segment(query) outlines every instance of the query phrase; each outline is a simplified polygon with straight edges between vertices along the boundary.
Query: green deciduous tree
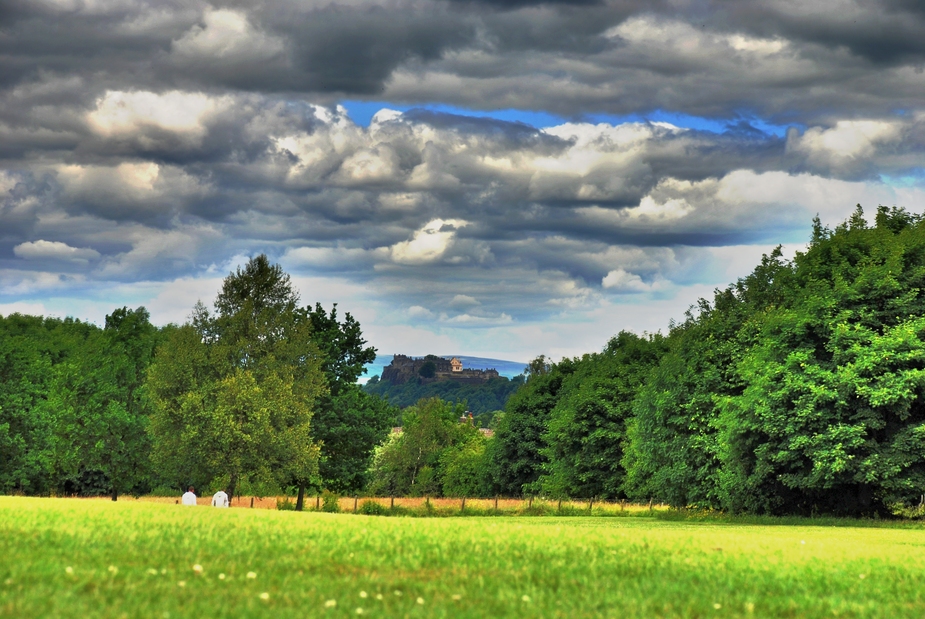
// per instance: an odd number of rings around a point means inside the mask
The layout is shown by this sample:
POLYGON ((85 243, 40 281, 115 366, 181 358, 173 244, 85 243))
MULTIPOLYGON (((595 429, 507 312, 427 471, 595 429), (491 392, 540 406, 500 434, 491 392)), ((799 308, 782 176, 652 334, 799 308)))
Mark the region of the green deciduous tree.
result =
POLYGON ((662 336, 640 337, 625 331, 612 338, 602 352, 585 356, 576 362, 574 371, 564 379, 557 403, 550 415, 544 440, 547 445, 542 451, 548 460, 540 484, 545 494, 553 496, 612 499, 623 497, 624 471, 622 461, 627 422, 632 416, 632 405, 638 391, 665 349, 662 336))
POLYGON ((797 256, 787 305, 756 317, 754 343, 735 368, 746 386, 742 393, 722 399, 723 413, 717 424, 722 433, 723 488, 728 508, 751 511, 863 513, 886 512, 890 504, 915 500, 925 486, 925 286, 925 223, 901 209, 879 208, 875 228, 867 228, 860 211, 835 231, 817 230, 808 251, 797 256))
POLYGON ((158 341, 158 330, 150 323, 148 311, 142 307, 132 310, 122 307, 106 317, 105 328, 86 341, 82 353, 56 366, 47 401, 48 415, 55 419, 53 435, 55 439, 57 463, 69 477, 74 478, 94 472, 100 472, 114 502, 120 494, 131 490, 142 491, 149 481, 150 468, 149 463, 150 444, 147 432, 148 414, 142 398, 142 387, 146 371, 158 341))
POLYGON ((513 394, 507 402, 504 413, 497 421, 494 438, 489 445, 489 466, 494 492, 518 497, 527 492, 535 492, 539 490, 537 483, 547 462, 545 436, 550 415, 557 404, 563 382, 575 369, 575 361, 564 358, 559 364, 551 365, 541 355, 528 366, 529 375, 525 384, 513 394))
POLYGON ((255 483, 296 484, 301 496, 306 485, 317 483, 318 446, 311 437, 311 419, 316 401, 325 391, 322 357, 311 337, 312 328, 306 312, 298 309, 298 297, 282 269, 261 255, 227 277, 217 298, 214 316, 201 303, 195 307, 191 323, 173 331, 167 343, 159 348, 149 374, 148 389, 155 409, 151 427, 155 442, 155 460, 162 473, 177 483, 224 483, 231 497, 244 479, 255 483))
MULTIPOLYGON (((386 436, 398 411, 379 398, 365 394, 357 384, 357 380, 365 371, 365 364, 375 361, 376 349, 366 345, 360 325, 349 312, 339 320, 335 303, 329 314, 319 303, 307 314, 312 327, 312 339, 322 354, 322 366, 328 390, 317 399, 313 430, 314 435, 321 444, 320 476, 322 485, 336 492, 358 491, 366 485, 366 475, 374 449, 386 436)), ((302 508, 302 502, 297 500, 297 510, 302 508)))
POLYGON ((479 431, 471 425, 458 421, 465 411, 464 405, 453 405, 434 398, 420 401, 416 406, 407 408, 402 414, 402 432, 391 435, 388 440, 375 451, 371 471, 370 490, 377 494, 424 495, 439 496, 442 490, 442 482, 439 475, 441 459, 447 449, 455 447, 471 439, 479 431))

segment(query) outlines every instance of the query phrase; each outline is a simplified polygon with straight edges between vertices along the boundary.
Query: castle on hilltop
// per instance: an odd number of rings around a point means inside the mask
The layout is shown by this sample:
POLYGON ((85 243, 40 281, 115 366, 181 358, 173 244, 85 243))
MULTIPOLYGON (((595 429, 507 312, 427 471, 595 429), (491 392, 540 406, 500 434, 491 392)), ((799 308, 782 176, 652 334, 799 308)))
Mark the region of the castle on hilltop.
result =
POLYGON ((456 356, 449 360, 435 355, 428 355, 422 358, 415 358, 404 355, 396 354, 390 364, 383 369, 381 380, 390 382, 395 385, 406 383, 410 380, 416 380, 421 383, 425 383, 450 380, 467 384, 482 384, 493 378, 498 378, 500 373, 495 369, 464 369, 462 363, 456 356))

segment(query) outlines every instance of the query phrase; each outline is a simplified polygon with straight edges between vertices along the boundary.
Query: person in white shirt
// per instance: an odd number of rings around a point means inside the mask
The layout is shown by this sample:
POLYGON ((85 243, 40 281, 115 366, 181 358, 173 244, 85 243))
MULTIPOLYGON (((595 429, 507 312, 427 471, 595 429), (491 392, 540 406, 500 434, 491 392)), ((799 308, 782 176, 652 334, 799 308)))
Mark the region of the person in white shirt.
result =
POLYGON ((213 507, 228 508, 229 506, 229 499, 227 494, 224 491, 220 490, 213 495, 212 504, 213 507))
POLYGON ((187 492, 182 495, 181 502, 184 505, 189 505, 193 506, 197 505, 197 498, 195 494, 194 487, 190 486, 187 492))

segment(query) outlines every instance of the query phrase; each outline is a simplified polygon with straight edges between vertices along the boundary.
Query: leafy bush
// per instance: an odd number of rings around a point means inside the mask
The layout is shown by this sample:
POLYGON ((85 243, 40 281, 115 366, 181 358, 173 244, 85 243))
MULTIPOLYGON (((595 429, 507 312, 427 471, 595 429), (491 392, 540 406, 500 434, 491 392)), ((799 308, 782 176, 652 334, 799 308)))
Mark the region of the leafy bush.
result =
POLYGON ((295 511, 295 503, 287 497, 277 498, 276 505, 277 503, 277 509, 281 511, 295 511))
POLYGON ((324 490, 321 496, 322 503, 321 508, 322 512, 335 513, 340 513, 339 499, 339 495, 328 490, 324 490))
POLYGON ((369 515, 374 515, 378 516, 387 514, 389 510, 378 502, 371 499, 365 499, 360 505, 358 509, 358 514, 369 515))

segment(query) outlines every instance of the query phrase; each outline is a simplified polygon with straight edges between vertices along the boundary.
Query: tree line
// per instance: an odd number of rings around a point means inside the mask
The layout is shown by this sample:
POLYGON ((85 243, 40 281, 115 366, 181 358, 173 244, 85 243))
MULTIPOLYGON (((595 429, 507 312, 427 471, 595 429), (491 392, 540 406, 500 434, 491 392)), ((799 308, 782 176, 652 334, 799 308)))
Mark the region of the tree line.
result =
POLYGON ((879 207, 871 227, 859 206, 850 219, 830 230, 814 219, 809 247, 786 261, 779 248, 764 257, 752 273, 695 305, 663 334, 617 333, 601 351, 555 362, 540 356, 528 365, 522 385, 491 420, 492 436, 463 418, 467 403, 426 397, 402 411, 356 386, 363 367, 376 356, 352 316, 301 305, 283 269, 260 256, 227 277, 212 309, 197 303, 187 324, 154 328, 144 308, 114 310, 102 328, 78 321, 12 315, 0 321, 0 491, 42 494, 142 493, 162 488, 222 487, 233 493, 258 489, 293 490, 301 500, 307 489, 392 495, 505 496, 539 495, 554 498, 654 500, 676 506, 771 514, 798 513, 875 514, 921 500, 925 484, 925 220, 900 208, 879 207))
POLYGON ((887 514, 895 505, 918 503, 925 490, 925 220, 901 208, 879 207, 870 227, 859 204, 851 218, 831 230, 815 219, 808 249, 785 261, 779 248, 764 257, 752 273, 700 302, 664 335, 620 332, 599 352, 554 363, 540 356, 528 368, 526 383, 508 399, 503 413, 495 416, 493 438, 463 429, 452 430, 458 411, 439 401, 423 401, 413 408, 414 424, 376 450, 370 482, 378 491, 476 496, 491 495, 653 500, 679 507, 695 507, 764 514, 887 514))
POLYGON ((375 349, 366 345, 359 323, 348 313, 339 318, 336 305, 328 312, 320 305, 302 307, 288 275, 261 254, 227 277, 212 310, 198 302, 186 324, 155 328, 145 308, 114 310, 102 328, 76 320, 13 315, 0 319, 0 491, 33 494, 112 494, 180 491, 190 485, 202 488, 224 488, 232 497, 242 489, 262 495, 295 489, 301 505, 305 490, 322 486, 340 492, 363 489, 372 448, 384 439, 398 412, 380 399, 363 393, 356 382, 366 364, 375 359, 375 349))

